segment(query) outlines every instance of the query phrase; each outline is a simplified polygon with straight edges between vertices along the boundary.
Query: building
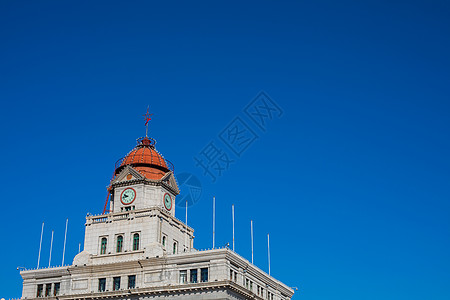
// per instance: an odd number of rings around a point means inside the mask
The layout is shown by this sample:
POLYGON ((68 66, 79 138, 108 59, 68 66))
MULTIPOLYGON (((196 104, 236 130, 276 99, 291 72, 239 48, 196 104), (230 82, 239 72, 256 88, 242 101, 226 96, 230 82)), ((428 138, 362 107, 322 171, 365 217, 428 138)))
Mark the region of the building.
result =
POLYGON ((294 295, 292 289, 264 272, 228 248, 199 251, 193 247, 194 230, 175 217, 175 197, 180 193, 173 172, 172 164, 156 151, 154 139, 146 137, 138 139, 138 145, 122 159, 117 162, 114 175, 109 188, 109 210, 100 215, 86 216, 84 250, 75 256, 72 265, 59 267, 24 270, 20 272, 23 279, 23 288, 22 299, 46 298, 57 299, 158 299, 162 298, 181 299, 253 299, 288 300, 294 295))

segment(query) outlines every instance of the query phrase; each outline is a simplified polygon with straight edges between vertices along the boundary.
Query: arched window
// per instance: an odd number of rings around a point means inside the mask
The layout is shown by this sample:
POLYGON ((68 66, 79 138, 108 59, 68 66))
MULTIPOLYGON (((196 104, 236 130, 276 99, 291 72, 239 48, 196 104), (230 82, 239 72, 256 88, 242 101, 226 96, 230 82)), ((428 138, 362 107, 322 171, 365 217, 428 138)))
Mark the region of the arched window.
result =
POLYGON ((177 242, 174 242, 173 245, 173 254, 176 254, 177 252, 177 242))
POLYGON ((100 254, 106 254, 107 242, 107 238, 103 237, 101 240, 101 249, 100 254))
POLYGON ((133 236, 133 251, 138 250, 139 250, 139 234, 137 233, 136 232, 133 236))
POLYGON ((117 243, 116 252, 122 252, 123 246, 123 236, 119 235, 117 238, 117 243))

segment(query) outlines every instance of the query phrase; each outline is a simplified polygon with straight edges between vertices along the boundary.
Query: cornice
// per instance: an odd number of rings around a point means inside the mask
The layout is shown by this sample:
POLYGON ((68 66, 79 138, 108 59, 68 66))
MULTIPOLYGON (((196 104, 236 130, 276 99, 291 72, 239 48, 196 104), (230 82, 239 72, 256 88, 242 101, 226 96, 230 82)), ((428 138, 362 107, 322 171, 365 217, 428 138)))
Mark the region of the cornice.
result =
MULTIPOLYGON (((150 287, 130 289, 114 291, 87 293, 83 293, 71 295, 61 295, 54 297, 46 297, 47 300, 85 300, 108 299, 126 299, 135 298, 143 296, 169 296, 179 294, 184 294, 217 291, 232 292, 240 295, 248 299, 263 299, 241 286, 229 280, 219 281, 190 284, 176 285, 169 285, 157 287, 150 287)), ((42 299, 40 298, 27 298, 30 299, 42 299)))

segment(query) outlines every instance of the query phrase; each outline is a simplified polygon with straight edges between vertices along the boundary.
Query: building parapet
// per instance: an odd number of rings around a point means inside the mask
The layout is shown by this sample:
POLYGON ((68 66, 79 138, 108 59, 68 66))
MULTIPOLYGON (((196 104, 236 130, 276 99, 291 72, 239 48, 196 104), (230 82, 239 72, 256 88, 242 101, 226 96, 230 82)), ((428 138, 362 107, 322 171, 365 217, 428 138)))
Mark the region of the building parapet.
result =
POLYGON ((132 210, 124 212, 120 212, 112 213, 97 215, 87 215, 85 225, 89 226, 93 224, 104 223, 108 223, 121 220, 139 218, 144 217, 157 216, 161 216, 175 223, 178 227, 183 228, 187 228, 188 231, 192 233, 195 232, 193 228, 186 225, 182 221, 175 217, 169 214, 161 208, 157 207, 151 207, 153 208, 148 208, 136 210, 132 210))

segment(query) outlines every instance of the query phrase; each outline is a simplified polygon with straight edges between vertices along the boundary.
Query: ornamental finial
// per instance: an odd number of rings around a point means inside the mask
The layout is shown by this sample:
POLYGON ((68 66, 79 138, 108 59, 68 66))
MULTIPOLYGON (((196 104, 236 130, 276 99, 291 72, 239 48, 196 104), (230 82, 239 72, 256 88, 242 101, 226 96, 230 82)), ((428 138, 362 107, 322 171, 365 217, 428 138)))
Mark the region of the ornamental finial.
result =
POLYGON ((148 105, 147 112, 145 115, 142 116, 144 116, 146 121, 145 120, 146 131, 146 135, 144 136, 148 137, 148 123, 151 119, 150 117, 154 114, 149 114, 149 107, 148 105))

